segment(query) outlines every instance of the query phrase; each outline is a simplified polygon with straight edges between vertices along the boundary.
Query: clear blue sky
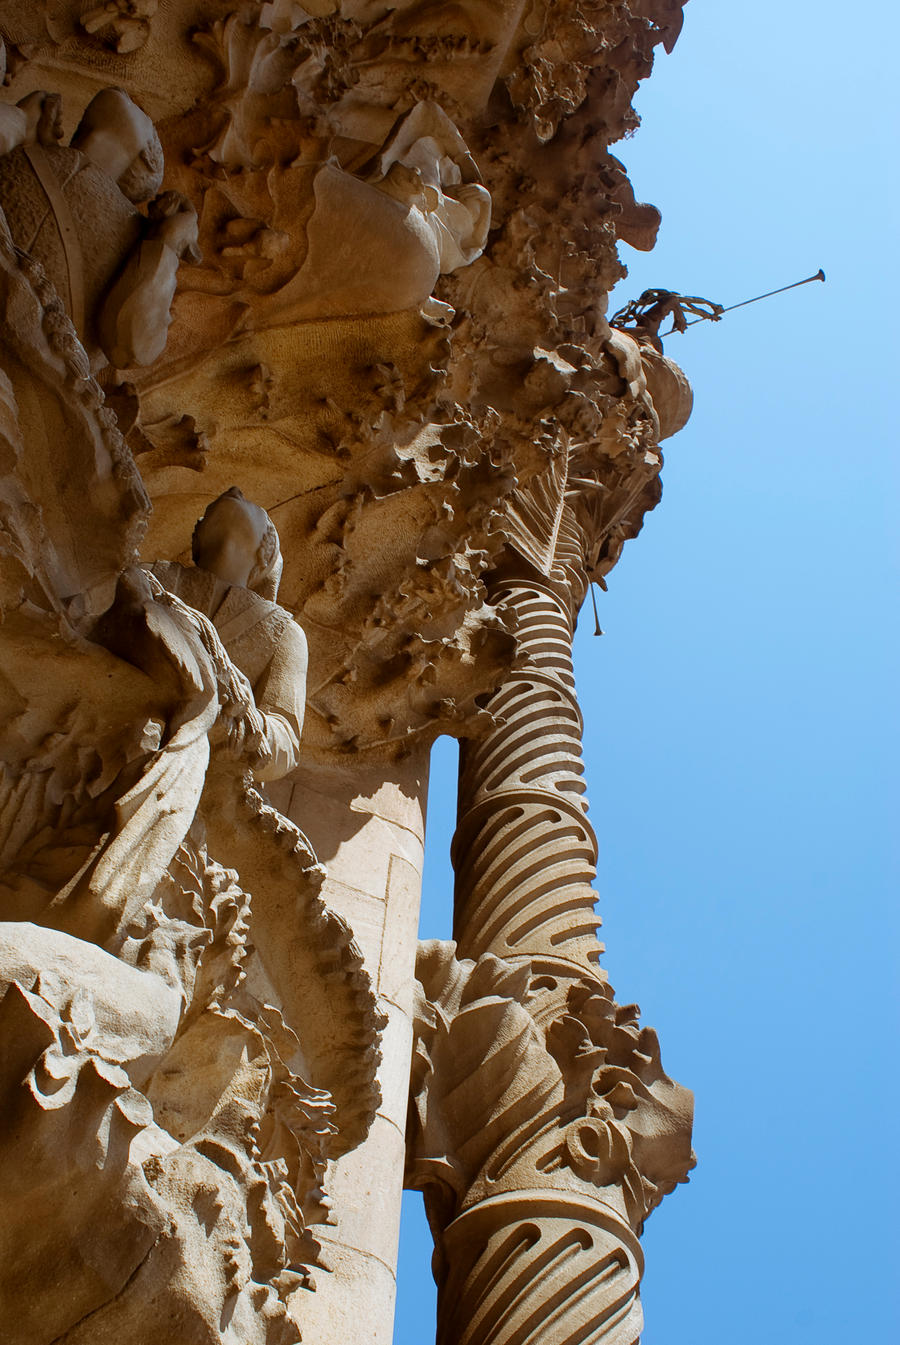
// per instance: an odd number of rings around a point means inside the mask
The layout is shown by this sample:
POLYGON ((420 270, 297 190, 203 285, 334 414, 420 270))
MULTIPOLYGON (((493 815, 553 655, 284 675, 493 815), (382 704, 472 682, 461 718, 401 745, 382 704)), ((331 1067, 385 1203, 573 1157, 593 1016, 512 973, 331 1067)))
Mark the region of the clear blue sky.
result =
MULTIPOLYGON (((695 385, 695 412, 687 429, 665 446, 664 499, 613 572, 601 603, 602 641, 585 615, 575 643, 593 819, 602 848, 598 885, 610 976, 622 1002, 637 1000, 661 1039, 666 1069, 696 1091, 696 1172, 652 1217, 646 1230, 645 1345, 852 1345, 900 1339, 898 1303, 897 1056, 897 669, 898 372, 896 12, 885 0, 856 8, 824 0, 692 0, 679 43, 637 95, 643 127, 618 149, 637 191, 664 212, 659 244, 649 256, 621 248, 631 274, 612 298, 611 311, 650 285, 674 288, 729 304, 825 268, 827 285, 811 285, 672 338, 666 345, 695 385)), ((455 784, 452 743, 436 748, 422 935, 447 937, 451 886, 447 854, 455 784)), ((414 1195, 403 1228, 396 1345, 431 1345, 434 1336, 429 1237, 414 1195)))

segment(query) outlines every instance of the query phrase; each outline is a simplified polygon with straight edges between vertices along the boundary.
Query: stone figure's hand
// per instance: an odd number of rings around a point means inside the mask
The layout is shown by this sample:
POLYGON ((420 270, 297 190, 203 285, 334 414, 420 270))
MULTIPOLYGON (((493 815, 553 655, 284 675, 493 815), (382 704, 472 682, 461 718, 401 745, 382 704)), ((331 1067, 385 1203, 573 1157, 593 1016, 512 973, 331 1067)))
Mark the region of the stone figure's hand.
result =
POLYGON ((198 243, 198 228, 196 212, 184 210, 173 216, 165 219, 158 227, 156 235, 158 239, 172 249, 179 258, 186 258, 197 262, 200 258, 198 243))
POLYGON ((201 259, 198 243, 198 218, 195 208, 189 200, 179 193, 171 190, 158 195, 148 206, 149 227, 146 236, 162 243, 173 251, 179 259, 183 258, 198 263, 201 259))
POLYGON ((226 731, 226 750, 237 759, 245 759, 252 767, 258 767, 268 761, 271 755, 267 740, 265 718, 257 708, 251 705, 242 710, 229 721, 226 731))

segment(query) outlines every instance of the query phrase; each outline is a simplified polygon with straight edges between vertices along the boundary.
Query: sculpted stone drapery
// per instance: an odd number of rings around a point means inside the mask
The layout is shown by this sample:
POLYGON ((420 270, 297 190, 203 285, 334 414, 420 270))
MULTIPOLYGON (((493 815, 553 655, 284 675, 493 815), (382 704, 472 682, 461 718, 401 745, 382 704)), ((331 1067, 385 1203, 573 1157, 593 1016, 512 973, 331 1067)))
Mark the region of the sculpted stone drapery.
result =
POLYGON ((276 530, 262 509, 246 501, 236 487, 216 499, 195 528, 192 545, 195 567, 159 561, 151 570, 167 590, 211 619, 229 656, 250 681, 254 703, 229 721, 226 741, 230 751, 246 760, 259 780, 281 779, 297 766, 304 715, 308 656, 305 636, 290 614, 274 602, 283 563, 276 530))
MULTIPOLYGON (((377 1104, 374 1043, 380 1019, 345 926, 320 902, 322 874, 303 836, 256 794, 245 766, 278 775, 297 763, 306 645, 285 611, 252 591, 230 604, 243 626, 226 634, 239 654, 250 645, 245 672, 233 662, 210 620, 133 562, 133 544, 148 507, 132 464, 52 286, 6 235, 0 237, 3 289, 3 741, 0 957, 0 1008, 4 1037, 0 1187, 4 1203, 0 1326, 23 1342, 147 1341, 234 1339, 277 1345, 300 1339, 287 1300, 306 1283, 318 1250, 311 1228, 326 1215, 321 1186, 327 1157, 359 1141, 377 1104), (307 912, 292 960, 303 986, 286 983, 278 911, 286 898, 307 912), (331 1059, 343 1035, 354 1040, 355 1068, 331 1059), (301 1060, 326 1086, 311 1087, 296 1070, 301 1060), (43 1295, 47 1264, 55 1265, 53 1303, 43 1295), (255 887, 266 873, 265 901, 255 903, 244 883, 255 887), (242 875, 211 857, 239 859, 242 875), (260 710, 247 675, 260 687, 260 710)), ((269 538, 263 573, 245 575, 275 589, 279 555, 266 517, 235 495, 214 511, 198 533, 198 557, 207 562, 224 548, 222 533, 249 519, 252 566, 269 538)), ((226 600, 237 591, 203 571, 226 600)))
POLYGON ((86 109, 69 146, 62 146, 59 96, 36 92, 22 100, 23 125, 0 161, 0 201, 15 242, 42 264, 63 300, 85 347, 119 366, 150 363, 164 350, 179 260, 186 255, 198 260, 195 212, 183 197, 170 191, 155 199, 162 182, 163 154, 152 120, 120 89, 105 89, 96 94, 86 109), (150 201, 147 220, 135 207, 150 201))

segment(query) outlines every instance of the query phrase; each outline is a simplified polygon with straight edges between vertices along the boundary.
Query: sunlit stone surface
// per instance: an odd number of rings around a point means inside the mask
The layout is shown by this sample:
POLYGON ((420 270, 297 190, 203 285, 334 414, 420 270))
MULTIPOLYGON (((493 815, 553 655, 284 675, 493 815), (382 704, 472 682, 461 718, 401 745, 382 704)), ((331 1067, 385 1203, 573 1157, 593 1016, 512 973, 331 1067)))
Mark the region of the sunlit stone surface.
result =
POLYGON ((609 326, 606 295, 622 274, 616 241, 652 248, 660 214, 636 198, 610 146, 637 124, 630 102, 659 42, 670 48, 681 26, 680 0, 463 4, 201 0, 0 0, 6 81, 0 106, 0 609, 2 784, 0 791, 0 1338, 21 1345, 390 1345, 401 1188, 422 1187, 435 1236, 441 1345, 585 1345, 638 1339, 642 1221, 692 1166, 690 1094, 665 1075, 655 1034, 613 998, 593 917, 595 840, 587 815, 570 639, 589 581, 602 581, 660 496, 661 441, 687 421, 691 390, 645 320, 609 326), (462 739, 454 943, 416 945, 429 747, 440 733, 462 739))

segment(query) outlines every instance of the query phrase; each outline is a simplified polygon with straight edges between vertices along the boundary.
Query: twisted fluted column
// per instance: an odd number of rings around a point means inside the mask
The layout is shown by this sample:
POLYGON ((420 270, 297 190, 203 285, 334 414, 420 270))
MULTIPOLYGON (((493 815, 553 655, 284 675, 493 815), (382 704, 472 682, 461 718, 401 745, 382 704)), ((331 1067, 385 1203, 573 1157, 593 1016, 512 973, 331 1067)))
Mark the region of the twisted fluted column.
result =
POLYGON ((575 695, 571 639, 597 545, 596 512, 584 505, 594 483, 579 476, 562 500, 551 553, 553 563, 539 569, 537 547, 511 543, 489 583, 490 598, 503 612, 517 645, 514 669, 486 705, 493 722, 484 737, 462 745, 456 834, 452 851, 455 873, 454 945, 422 944, 417 968, 420 990, 407 1180, 423 1189, 436 1239, 435 1267, 439 1288, 437 1345, 637 1345, 643 1325, 639 1294, 642 1260, 637 1238, 646 1215, 690 1169, 691 1097, 663 1072, 655 1033, 639 1025, 635 1006, 619 1007, 599 963, 594 888, 598 844, 587 815, 582 755, 582 719, 575 695))
POLYGON ((557 546, 557 563, 549 576, 541 576, 523 559, 511 552, 505 572, 499 572, 490 588, 491 600, 505 611, 517 642, 517 667, 487 704, 495 724, 481 741, 462 744, 457 829, 451 852, 456 873, 454 933, 461 956, 476 958, 488 951, 505 958, 551 958, 594 973, 603 948, 597 941, 598 920, 594 913, 597 841, 587 815, 581 744, 583 723, 575 692, 572 651, 575 614, 585 591, 585 535, 568 505, 564 511, 557 546))
POLYGON ((443 1245, 451 1269, 439 1296, 437 1345, 548 1345, 636 1345, 643 1323, 639 1294, 643 1257, 638 1239, 600 1203, 559 1194, 531 1191, 485 1200, 459 1216, 445 1231, 443 1245))

